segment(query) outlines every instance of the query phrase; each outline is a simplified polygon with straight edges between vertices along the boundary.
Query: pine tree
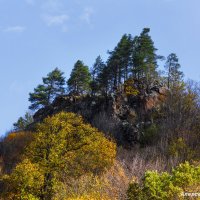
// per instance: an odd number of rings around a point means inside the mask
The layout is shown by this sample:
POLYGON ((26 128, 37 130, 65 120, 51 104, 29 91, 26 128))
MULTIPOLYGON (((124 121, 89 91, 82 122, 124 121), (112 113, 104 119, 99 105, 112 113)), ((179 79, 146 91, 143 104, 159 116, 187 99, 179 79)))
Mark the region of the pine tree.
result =
POLYGON ((43 79, 43 84, 38 85, 37 88, 34 89, 34 92, 29 94, 30 95, 29 100, 31 102, 30 109, 34 110, 50 105, 55 98, 56 96, 61 95, 65 93, 65 79, 63 76, 64 73, 62 72, 57 68, 56 68, 45 77, 43 79))
POLYGON ((48 101, 51 102, 53 101, 56 96, 63 94, 65 91, 65 86, 64 88, 65 82, 65 78, 63 77, 64 73, 62 72, 57 68, 51 72, 46 76, 48 77, 43 78, 43 84, 47 86, 48 96, 48 101))
POLYGON ((181 66, 180 66, 178 57, 177 56, 175 53, 171 53, 167 58, 166 65, 165 63, 165 68, 167 71, 167 84, 168 88, 170 88, 176 85, 182 81, 183 76, 183 72, 182 72, 179 70, 181 66))
POLYGON ((113 51, 109 52, 110 55, 107 63, 109 68, 112 81, 112 87, 115 88, 116 88, 122 83, 126 80, 128 79, 130 63, 131 63, 132 45, 132 39, 131 35, 125 35, 127 34, 123 35, 121 39, 113 51))
POLYGON ((101 82, 102 84, 101 80, 102 82, 101 78, 102 80, 101 74, 103 73, 104 69, 106 66, 102 60, 100 56, 99 55, 96 59, 94 64, 91 70, 92 80, 91 85, 92 95, 94 95, 99 92, 100 92, 101 86, 102 88, 101 82))
POLYGON ((91 75, 87 66, 85 66, 83 62, 79 60, 75 63, 75 64, 70 76, 70 77, 67 82, 68 86, 68 90, 73 93, 82 94, 89 92, 91 88, 90 87, 91 79, 91 75))
POLYGON ((105 66, 105 65, 101 57, 102 56, 98 56, 95 61, 95 62, 91 71, 92 79, 95 80, 97 79, 99 75, 102 71, 105 66))
POLYGON ((15 132, 16 131, 22 131, 26 129, 29 124, 33 123, 33 116, 28 112, 27 111, 24 117, 20 117, 17 122, 13 124, 15 132))
POLYGON ((133 40, 132 42, 132 37, 129 33, 129 35, 124 34, 126 35, 123 35, 120 41, 117 46, 117 53, 119 56, 121 69, 122 71, 122 79, 123 77, 125 82, 128 78, 128 77, 130 70, 131 58, 132 50, 132 46, 133 40))
POLYGON ((111 85, 110 81, 112 77, 110 71, 109 67, 106 64, 102 71, 98 76, 98 81, 100 93, 104 96, 107 96, 109 92, 110 92, 112 88, 111 89, 111 85))
POLYGON ((133 77, 137 78, 138 79, 144 79, 147 85, 148 86, 157 75, 157 70, 156 72, 157 64, 157 59, 162 57, 156 54, 157 49, 154 47, 154 43, 149 35, 150 29, 145 27, 140 35, 141 36, 136 36, 133 41, 133 53, 132 57, 133 69, 133 77))

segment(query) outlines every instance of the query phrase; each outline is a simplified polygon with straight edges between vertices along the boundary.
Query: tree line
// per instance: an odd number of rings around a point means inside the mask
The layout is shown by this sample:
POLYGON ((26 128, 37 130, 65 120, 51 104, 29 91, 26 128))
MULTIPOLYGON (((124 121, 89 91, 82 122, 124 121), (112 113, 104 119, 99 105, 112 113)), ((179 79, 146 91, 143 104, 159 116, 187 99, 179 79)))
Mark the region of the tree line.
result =
MULTIPOLYGON (((57 68, 56 68, 45 77, 42 78, 42 84, 39 84, 29 96, 30 106, 29 105, 30 110, 37 111, 37 110, 46 106, 50 106, 53 101, 57 96, 66 94, 83 95, 83 94, 107 96, 112 93, 114 93, 122 84, 127 85, 128 83, 135 84, 142 83, 143 87, 148 91, 152 85, 156 82, 164 83, 169 89, 181 82, 183 78, 183 74, 180 70, 179 60, 175 53, 171 53, 167 58, 164 66, 165 68, 165 72, 163 76, 158 69, 158 61, 166 59, 164 57, 157 54, 157 50, 151 37, 149 28, 144 28, 139 36, 134 37, 129 34, 124 34, 114 49, 108 52, 109 56, 105 63, 99 55, 96 59, 95 62, 91 68, 84 64, 83 61, 79 60, 75 63, 69 78, 66 82, 63 72, 57 68)), ((22 124, 28 120, 32 120, 28 114, 26 114, 25 118, 21 118, 13 125, 17 129, 22 124)))

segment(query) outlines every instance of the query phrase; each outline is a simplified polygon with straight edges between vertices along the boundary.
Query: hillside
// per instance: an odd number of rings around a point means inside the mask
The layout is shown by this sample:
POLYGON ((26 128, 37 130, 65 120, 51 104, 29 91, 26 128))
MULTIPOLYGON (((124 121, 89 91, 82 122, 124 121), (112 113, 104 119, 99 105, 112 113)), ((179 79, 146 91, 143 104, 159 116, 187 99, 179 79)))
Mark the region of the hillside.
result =
POLYGON ((91 69, 79 60, 75 64, 70 76, 66 82, 63 72, 57 68, 42 78, 42 82, 29 94, 30 108, 33 112, 28 112, 15 123, 13 128, 0 142, 0 199, 53 200, 116 200, 120 199, 137 200, 172 200, 183 199, 188 195, 198 195, 200 190, 200 106, 200 85, 194 81, 186 81, 177 57, 175 53, 171 53, 166 59, 164 65, 165 73, 159 73, 158 61, 164 61, 164 56, 157 55, 157 50, 150 35, 150 29, 145 28, 138 37, 124 34, 114 50, 109 52, 108 60, 104 62, 99 55, 91 69))

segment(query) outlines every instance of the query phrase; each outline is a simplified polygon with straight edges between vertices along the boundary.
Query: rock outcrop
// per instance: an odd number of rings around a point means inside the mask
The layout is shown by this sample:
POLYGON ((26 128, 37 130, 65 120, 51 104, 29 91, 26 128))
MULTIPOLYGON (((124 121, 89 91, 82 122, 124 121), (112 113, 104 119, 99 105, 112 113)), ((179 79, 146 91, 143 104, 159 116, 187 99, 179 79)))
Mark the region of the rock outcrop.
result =
POLYGON ((80 96, 72 95, 66 95, 57 97, 51 105, 47 107, 41 109, 36 112, 34 116, 34 122, 39 122, 40 121, 49 115, 52 115, 61 111, 72 112, 78 113, 83 116, 86 121, 90 123, 94 126, 103 131, 107 134, 111 135, 115 138, 117 142, 129 145, 138 142, 143 127, 152 123, 151 113, 159 109, 160 105, 165 99, 166 95, 168 91, 167 88, 160 86, 154 86, 147 92, 142 91, 137 95, 126 95, 123 89, 106 97, 85 95, 80 96))

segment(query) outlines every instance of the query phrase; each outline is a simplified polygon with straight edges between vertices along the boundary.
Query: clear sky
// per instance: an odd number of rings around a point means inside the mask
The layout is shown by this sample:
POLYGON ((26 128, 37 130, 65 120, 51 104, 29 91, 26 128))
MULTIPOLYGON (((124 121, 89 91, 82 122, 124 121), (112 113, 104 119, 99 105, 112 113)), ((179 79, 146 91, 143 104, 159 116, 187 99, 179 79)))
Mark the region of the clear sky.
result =
POLYGON ((134 36, 139 34, 145 26, 151 28, 151 34, 160 55, 166 56, 173 51, 178 55, 183 70, 187 77, 198 81, 200 78, 199 57, 200 59, 200 0, 0 0, 0 87, 1 91, 0 106, 0 133, 1 135, 12 128, 13 123, 29 109, 28 94, 41 82, 41 78, 58 66, 68 78, 72 68, 77 59, 82 59, 89 67, 93 64, 96 57, 100 54, 105 60, 107 57, 106 50, 112 50, 124 33, 129 33, 134 36))

